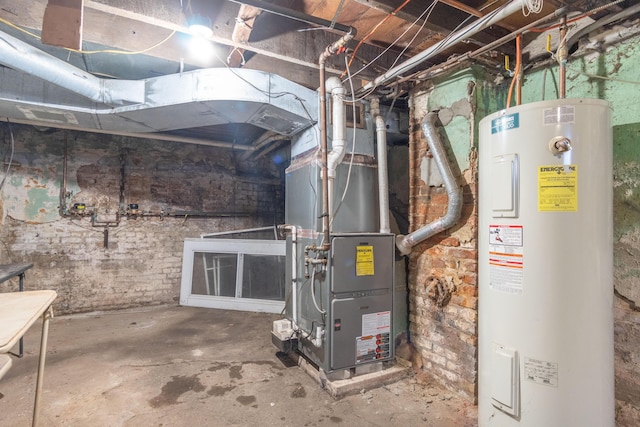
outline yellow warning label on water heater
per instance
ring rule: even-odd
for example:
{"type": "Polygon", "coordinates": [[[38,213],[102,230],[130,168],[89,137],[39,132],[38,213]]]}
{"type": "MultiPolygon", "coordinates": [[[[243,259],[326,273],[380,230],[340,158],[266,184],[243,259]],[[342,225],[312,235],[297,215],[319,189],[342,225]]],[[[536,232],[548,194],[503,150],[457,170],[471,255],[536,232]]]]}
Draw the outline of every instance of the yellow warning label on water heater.
{"type": "Polygon", "coordinates": [[[373,246],[356,246],[356,276],[365,276],[374,275],[374,259],[373,246]]]}
{"type": "Polygon", "coordinates": [[[577,165],[551,165],[551,166],[538,166],[538,211],[543,212],[570,212],[578,210],[578,169],[577,165]]]}

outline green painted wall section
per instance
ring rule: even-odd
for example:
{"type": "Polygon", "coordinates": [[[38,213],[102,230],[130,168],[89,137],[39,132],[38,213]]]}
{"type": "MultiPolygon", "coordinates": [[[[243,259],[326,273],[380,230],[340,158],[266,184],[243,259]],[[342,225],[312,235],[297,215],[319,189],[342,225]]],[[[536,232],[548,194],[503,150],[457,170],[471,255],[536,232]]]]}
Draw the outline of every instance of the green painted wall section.
{"type": "Polygon", "coordinates": [[[460,171],[468,170],[470,163],[470,153],[473,146],[468,142],[473,139],[473,128],[470,124],[473,112],[472,94],[476,85],[477,71],[475,68],[461,71],[441,79],[434,80],[434,88],[428,93],[427,104],[427,111],[441,110],[440,116],[442,121],[444,116],[451,118],[443,121],[444,133],[455,158],[460,171]]]}
{"type": "MultiPolygon", "coordinates": [[[[640,76],[640,36],[636,36],[597,52],[590,52],[570,57],[567,68],[566,98],[594,98],[608,100],[612,106],[614,193],[614,239],[615,285],[617,291],[626,298],[640,306],[640,268],[633,261],[640,257],[640,76]]],[[[550,66],[527,74],[523,88],[523,102],[532,102],[544,99],[555,99],[558,94],[558,70],[556,66],[550,66]]]]}

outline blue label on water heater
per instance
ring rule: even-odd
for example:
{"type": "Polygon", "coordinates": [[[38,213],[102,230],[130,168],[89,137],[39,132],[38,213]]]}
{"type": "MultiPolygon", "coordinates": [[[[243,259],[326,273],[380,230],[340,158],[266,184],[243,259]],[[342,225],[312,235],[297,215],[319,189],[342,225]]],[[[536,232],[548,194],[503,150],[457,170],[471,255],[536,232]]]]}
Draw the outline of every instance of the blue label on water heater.
{"type": "Polygon", "coordinates": [[[515,113],[498,118],[491,120],[491,133],[494,134],[504,131],[517,128],[519,127],[519,113],[515,113]]]}

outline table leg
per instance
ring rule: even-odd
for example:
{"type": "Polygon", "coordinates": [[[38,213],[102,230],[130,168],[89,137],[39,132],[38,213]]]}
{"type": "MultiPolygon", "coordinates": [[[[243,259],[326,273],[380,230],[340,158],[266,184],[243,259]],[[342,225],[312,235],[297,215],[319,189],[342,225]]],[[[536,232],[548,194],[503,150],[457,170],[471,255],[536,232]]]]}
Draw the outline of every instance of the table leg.
{"type": "MultiPolygon", "coordinates": [[[[24,279],[25,275],[26,274],[22,273],[19,276],[19,292],[23,292],[24,290],[24,279]]],[[[19,343],[19,352],[17,356],[18,358],[22,358],[24,353],[23,352],[23,337],[21,337],[19,343]]]]}
{"type": "Polygon", "coordinates": [[[32,427],[36,427],[38,424],[39,408],[40,396],[42,391],[47,344],[49,323],[52,316],[52,308],[50,307],[43,313],[43,321],[38,369],[37,376],[36,389],[32,423],[32,427]]]}

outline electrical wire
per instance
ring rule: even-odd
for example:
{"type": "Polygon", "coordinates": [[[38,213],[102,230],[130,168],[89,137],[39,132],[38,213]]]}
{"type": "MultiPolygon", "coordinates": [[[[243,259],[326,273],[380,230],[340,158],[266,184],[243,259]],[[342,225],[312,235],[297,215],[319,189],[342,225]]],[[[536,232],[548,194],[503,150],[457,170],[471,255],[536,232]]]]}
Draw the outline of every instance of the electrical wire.
{"type": "Polygon", "coordinates": [[[525,17],[530,15],[532,13],[536,14],[541,12],[543,7],[543,0],[522,0],[522,12],[525,17]]]}
{"type": "MultiPolygon", "coordinates": [[[[433,9],[438,2],[438,0],[435,0],[415,19],[395,40],[378,55],[356,72],[351,73],[352,77],[356,76],[368,68],[372,64],[379,59],[385,54],[403,38],[429,11],[433,9]]],[[[373,89],[369,92],[372,93],[373,89]]]]}
{"type": "Polygon", "coordinates": [[[324,316],[326,314],[326,310],[321,309],[318,304],[316,299],[315,292],[315,277],[316,269],[314,265],[313,268],[311,276],[311,285],[310,290],[313,304],[318,312],[322,315],[324,316]]]}
{"type": "MultiPolygon", "coordinates": [[[[348,66],[351,66],[357,52],[361,45],[373,35],[378,29],[382,25],[389,19],[394,16],[412,0],[406,0],[389,14],[388,14],[373,27],[358,43],[351,54],[351,57],[348,63],[348,66]]],[[[346,68],[339,78],[343,78],[348,72],[346,68]]]]}
{"type": "MultiPolygon", "coordinates": [[[[165,43],[177,32],[174,29],[166,38],[157,43],[150,47],[137,51],[128,51],[108,49],[102,50],[81,50],[69,48],[63,48],[70,52],[78,53],[83,54],[88,54],[107,53],[125,55],[133,55],[145,53],[156,48],[165,43]]],[[[20,27],[7,20],[0,18],[0,22],[1,22],[15,29],[36,39],[41,41],[41,36],[20,27]]]]}
{"type": "Polygon", "coordinates": [[[421,33],[429,19],[431,14],[435,8],[438,2],[434,2],[429,8],[429,12],[420,27],[416,32],[412,38],[398,55],[392,64],[389,68],[393,68],[397,63],[403,55],[413,43],[419,34],[421,33]]]}

